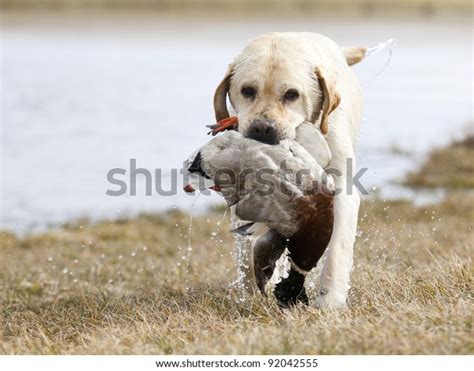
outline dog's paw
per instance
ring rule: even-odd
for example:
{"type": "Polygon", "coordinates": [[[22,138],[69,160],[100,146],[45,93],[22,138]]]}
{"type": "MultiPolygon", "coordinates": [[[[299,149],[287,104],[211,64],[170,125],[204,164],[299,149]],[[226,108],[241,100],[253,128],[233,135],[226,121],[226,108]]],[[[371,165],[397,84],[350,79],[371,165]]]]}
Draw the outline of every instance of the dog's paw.
{"type": "Polygon", "coordinates": [[[338,294],[333,291],[332,292],[325,289],[321,289],[315,303],[315,306],[320,309],[329,310],[338,310],[347,308],[347,298],[345,294],[338,294]]]}

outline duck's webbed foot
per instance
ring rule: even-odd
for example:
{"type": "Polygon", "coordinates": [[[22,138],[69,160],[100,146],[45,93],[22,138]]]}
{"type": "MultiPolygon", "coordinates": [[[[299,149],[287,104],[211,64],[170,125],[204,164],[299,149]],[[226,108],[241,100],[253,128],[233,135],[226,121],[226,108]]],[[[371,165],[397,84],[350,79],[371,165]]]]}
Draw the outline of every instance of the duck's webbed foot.
{"type": "Polygon", "coordinates": [[[215,124],[211,125],[207,125],[208,128],[211,129],[208,133],[208,134],[212,134],[212,136],[214,136],[220,132],[222,132],[226,130],[234,130],[237,128],[238,124],[238,119],[236,116],[232,116],[221,120],[215,124]]]}

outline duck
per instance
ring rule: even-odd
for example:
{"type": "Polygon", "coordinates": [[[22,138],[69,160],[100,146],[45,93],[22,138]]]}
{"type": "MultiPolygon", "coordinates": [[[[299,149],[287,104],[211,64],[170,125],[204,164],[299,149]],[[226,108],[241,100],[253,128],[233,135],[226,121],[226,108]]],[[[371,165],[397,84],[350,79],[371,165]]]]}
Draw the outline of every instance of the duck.
{"type": "MultiPolygon", "coordinates": [[[[206,163],[215,162],[216,156],[223,157],[228,153],[222,152],[226,148],[234,148],[233,141],[241,141],[242,137],[237,132],[224,130],[235,130],[237,126],[237,118],[234,116],[225,119],[216,124],[207,126],[212,129],[209,133],[214,136],[218,133],[224,132],[217,141],[213,140],[206,145],[194,151],[185,161],[183,165],[185,177],[185,185],[183,189],[187,193],[192,193],[198,190],[211,189],[219,191],[220,189],[206,172],[200,167],[204,150],[207,157],[214,159],[210,161],[208,159],[206,163]],[[229,132],[234,134],[228,134],[229,132]]],[[[304,148],[316,161],[323,169],[328,167],[332,158],[329,146],[319,128],[311,122],[303,122],[297,127],[294,141],[304,148]]],[[[261,146],[262,143],[249,139],[246,145],[254,147],[251,151],[258,152],[256,145],[261,146]]],[[[287,140],[282,142],[286,148],[288,147],[287,140]]],[[[255,169],[259,164],[254,164],[255,169]]]]}
{"type": "Polygon", "coordinates": [[[285,139],[274,145],[262,143],[245,137],[233,129],[225,131],[194,152],[184,163],[185,174],[188,178],[184,188],[187,192],[199,189],[213,189],[223,196],[228,206],[234,206],[235,214],[240,220],[240,225],[231,231],[246,236],[256,236],[253,251],[253,264],[257,287],[264,294],[266,285],[273,274],[277,260],[285,249],[289,250],[292,267],[287,278],[281,280],[273,291],[282,307],[298,301],[307,302],[307,297],[303,287],[305,273],[314,267],[324,252],[332,234],[334,183],[332,177],[325,172],[331,161],[331,153],[324,137],[318,128],[308,122],[298,126],[294,140],[285,139]]]}

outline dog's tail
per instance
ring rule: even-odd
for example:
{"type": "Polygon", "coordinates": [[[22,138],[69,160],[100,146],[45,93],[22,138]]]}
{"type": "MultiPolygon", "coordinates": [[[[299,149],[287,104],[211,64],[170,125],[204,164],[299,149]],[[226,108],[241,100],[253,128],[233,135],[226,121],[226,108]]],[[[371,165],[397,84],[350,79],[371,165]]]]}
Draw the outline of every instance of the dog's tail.
{"type": "Polygon", "coordinates": [[[344,47],[342,48],[344,55],[345,53],[346,60],[349,66],[351,66],[355,64],[360,62],[366,56],[367,48],[363,47],[344,47]]]}
{"type": "Polygon", "coordinates": [[[364,59],[364,58],[376,53],[386,48],[388,48],[390,56],[391,56],[392,47],[396,45],[396,39],[388,39],[387,41],[378,43],[367,48],[363,47],[343,47],[342,50],[346,58],[348,65],[351,66],[358,63],[364,59]]]}

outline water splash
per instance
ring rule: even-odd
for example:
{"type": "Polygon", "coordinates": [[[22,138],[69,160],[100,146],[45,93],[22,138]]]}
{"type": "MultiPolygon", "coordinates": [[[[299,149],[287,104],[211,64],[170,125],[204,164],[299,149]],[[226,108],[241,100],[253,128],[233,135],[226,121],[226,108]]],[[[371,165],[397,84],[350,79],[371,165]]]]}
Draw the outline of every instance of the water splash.
{"type": "Polygon", "coordinates": [[[220,239],[220,235],[229,209],[227,207],[222,214],[221,218],[216,223],[216,227],[217,225],[216,231],[211,232],[211,240],[213,240],[215,242],[216,246],[222,243],[223,243],[223,241],[221,237],[220,239]]]}
{"type": "Polygon", "coordinates": [[[383,74],[390,64],[392,59],[393,53],[393,48],[396,47],[397,40],[390,37],[387,41],[378,43],[367,48],[366,50],[365,57],[369,57],[377,54],[384,50],[388,50],[388,55],[386,60],[384,64],[380,70],[367,82],[361,85],[366,86],[375,81],[383,74]]]}
{"type": "Polygon", "coordinates": [[[389,49],[390,55],[392,54],[391,47],[396,45],[397,40],[392,38],[391,38],[387,40],[388,41],[378,43],[367,48],[366,50],[365,57],[375,54],[388,47],[389,49]]]}
{"type": "Polygon", "coordinates": [[[235,236],[235,244],[234,255],[237,265],[237,276],[235,280],[231,283],[231,287],[237,290],[238,295],[238,299],[241,303],[247,299],[247,289],[246,284],[247,270],[249,269],[248,246],[250,243],[248,237],[237,235],[239,236],[235,236]]]}
{"type": "Polygon", "coordinates": [[[200,195],[200,192],[197,192],[197,193],[192,204],[192,206],[189,220],[187,238],[187,242],[186,255],[182,257],[186,260],[185,277],[185,289],[187,293],[189,290],[189,282],[188,275],[189,271],[192,248],[191,240],[192,228],[193,219],[195,211],[195,206],[200,195]]]}
{"type": "MultiPolygon", "coordinates": [[[[252,267],[250,259],[252,241],[252,237],[235,234],[235,248],[233,254],[232,254],[236,261],[237,271],[237,278],[231,283],[230,287],[237,290],[237,300],[242,303],[248,299],[250,290],[248,279],[251,276],[250,271],[252,267]]],[[[232,213],[232,228],[234,229],[239,227],[241,223],[237,217],[232,213]]]]}

